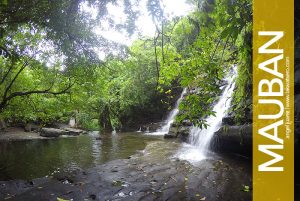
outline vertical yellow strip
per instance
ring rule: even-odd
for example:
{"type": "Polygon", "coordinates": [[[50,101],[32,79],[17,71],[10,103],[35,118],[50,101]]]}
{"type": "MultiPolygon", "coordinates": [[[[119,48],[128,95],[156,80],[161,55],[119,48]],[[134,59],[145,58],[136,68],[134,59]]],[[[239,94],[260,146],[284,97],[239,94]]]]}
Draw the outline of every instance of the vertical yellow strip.
{"type": "Polygon", "coordinates": [[[294,114],[294,98],[293,94],[294,76],[294,0],[254,0],[253,5],[253,201],[294,201],[294,114]]]}

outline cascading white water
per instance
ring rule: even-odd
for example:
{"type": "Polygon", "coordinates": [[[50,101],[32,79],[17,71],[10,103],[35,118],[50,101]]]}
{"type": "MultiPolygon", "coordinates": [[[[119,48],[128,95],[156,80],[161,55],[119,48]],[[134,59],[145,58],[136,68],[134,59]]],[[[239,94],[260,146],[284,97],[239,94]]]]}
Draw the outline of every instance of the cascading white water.
{"type": "Polygon", "coordinates": [[[177,100],[174,108],[169,114],[166,120],[166,124],[159,129],[158,128],[158,132],[168,133],[169,130],[171,125],[174,121],[175,118],[179,112],[179,105],[183,98],[183,97],[186,93],[187,89],[185,88],[184,88],[179,99],[177,100]]]}
{"type": "Polygon", "coordinates": [[[165,120],[165,124],[155,132],[148,134],[155,135],[163,135],[168,133],[170,129],[172,123],[174,122],[175,118],[179,112],[179,105],[187,91],[187,90],[188,89],[184,88],[179,99],[177,100],[173,110],[169,113],[167,119],[165,120]]]}
{"type": "Polygon", "coordinates": [[[218,101],[213,108],[215,115],[212,115],[206,118],[206,122],[209,127],[202,129],[198,127],[192,127],[190,131],[189,146],[187,143],[179,153],[178,158],[191,161],[198,161],[203,159],[207,157],[208,150],[210,145],[210,142],[215,132],[218,131],[221,126],[223,117],[225,117],[226,113],[230,106],[234,88],[235,88],[235,79],[237,74],[235,65],[233,67],[227,78],[224,80],[228,83],[218,101]]]}
{"type": "Polygon", "coordinates": [[[142,128],[140,127],[138,131],[135,132],[142,132],[142,128]]]}

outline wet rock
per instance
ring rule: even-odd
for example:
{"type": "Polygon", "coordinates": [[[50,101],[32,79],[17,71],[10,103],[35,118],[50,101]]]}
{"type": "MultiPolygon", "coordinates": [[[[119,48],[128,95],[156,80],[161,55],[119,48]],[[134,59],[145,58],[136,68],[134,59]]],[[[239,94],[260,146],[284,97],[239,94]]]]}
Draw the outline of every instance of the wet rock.
{"type": "Polygon", "coordinates": [[[170,134],[165,134],[164,137],[166,139],[170,139],[178,137],[177,136],[170,134]]]}
{"type": "Polygon", "coordinates": [[[178,129],[179,135],[184,136],[188,136],[190,131],[190,127],[184,126],[186,127],[181,127],[178,129]]]}
{"type": "Polygon", "coordinates": [[[64,131],[67,131],[63,134],[65,135],[69,135],[76,136],[82,134],[86,133],[85,132],[84,130],[72,128],[64,128],[64,131]]]}
{"type": "Polygon", "coordinates": [[[225,125],[230,125],[231,126],[235,124],[234,117],[235,116],[227,116],[222,119],[222,124],[225,125]]]}
{"type": "Polygon", "coordinates": [[[35,181],[33,186],[23,182],[10,181],[0,182],[0,200],[5,200],[7,194],[14,195],[13,200],[55,200],[59,197],[68,200],[163,200],[198,200],[205,197],[208,200],[222,201],[227,200],[241,200],[250,201],[252,197],[251,192],[246,193],[241,190],[246,185],[250,186],[251,182],[251,162],[245,163],[242,158],[232,161],[222,157],[222,160],[212,158],[204,161],[195,166],[180,160],[171,160],[169,156],[173,155],[180,145],[173,142],[166,141],[150,143],[146,149],[147,155],[143,155],[138,154],[132,160],[122,159],[114,160],[87,170],[85,175],[81,170],[74,172],[66,172],[57,177],[44,179],[40,182],[35,181]],[[110,171],[118,166],[119,172],[112,172],[110,171]],[[5,184],[4,188],[1,184],[5,184]]]}
{"type": "Polygon", "coordinates": [[[178,133],[178,127],[171,126],[169,131],[168,136],[172,136],[177,137],[178,133]]]}
{"type": "Polygon", "coordinates": [[[60,129],[64,129],[69,127],[68,124],[63,123],[59,122],[55,122],[50,125],[48,125],[48,127],[60,129]]]}
{"type": "MultiPolygon", "coordinates": [[[[174,126],[174,124],[173,124],[170,129],[168,135],[173,137],[172,138],[173,138],[179,137],[178,136],[183,139],[187,138],[189,136],[189,132],[191,127],[189,126],[185,126],[177,125],[179,126],[174,126]]],[[[169,137],[170,139],[171,137],[169,137]]]]}
{"type": "Polygon", "coordinates": [[[54,128],[42,128],[40,134],[40,136],[47,137],[58,137],[62,135],[78,136],[78,135],[82,134],[86,134],[87,132],[83,130],[79,129],[69,128],[60,129],[54,128]]]}
{"type": "Polygon", "coordinates": [[[183,126],[192,126],[192,122],[188,120],[184,120],[182,123],[183,126]]]}
{"type": "Polygon", "coordinates": [[[97,196],[93,194],[89,195],[89,198],[93,199],[91,200],[96,200],[97,196]]]}
{"type": "Polygon", "coordinates": [[[215,134],[212,140],[211,147],[212,149],[217,150],[224,152],[231,152],[238,153],[246,155],[251,155],[252,151],[252,124],[245,124],[247,125],[235,126],[229,126],[225,125],[218,130],[215,134]]]}
{"type": "Polygon", "coordinates": [[[151,123],[144,125],[140,127],[141,129],[141,131],[145,131],[154,132],[161,127],[161,123],[160,122],[158,123],[151,123]]]}
{"type": "Polygon", "coordinates": [[[42,128],[41,131],[40,136],[47,137],[60,137],[58,136],[66,134],[66,131],[62,130],[63,129],[49,128],[42,128]]]}

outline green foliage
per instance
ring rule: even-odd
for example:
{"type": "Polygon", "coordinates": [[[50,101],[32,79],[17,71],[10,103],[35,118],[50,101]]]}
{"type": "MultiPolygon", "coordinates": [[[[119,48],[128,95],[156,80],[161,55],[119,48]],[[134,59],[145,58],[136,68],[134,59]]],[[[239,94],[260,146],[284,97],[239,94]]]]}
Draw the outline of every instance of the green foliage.
{"type": "Polygon", "coordinates": [[[234,104],[233,110],[236,122],[241,124],[246,121],[246,114],[250,115],[250,111],[252,107],[252,89],[251,85],[252,81],[252,53],[251,44],[252,36],[251,38],[252,27],[250,23],[238,40],[238,45],[237,43],[238,49],[238,76],[236,81],[237,89],[234,94],[233,99],[233,106],[234,104]]]}
{"type": "MultiPolygon", "coordinates": [[[[99,59],[94,49],[110,52],[116,52],[121,46],[110,42],[100,36],[95,35],[94,28],[104,16],[113,28],[133,31],[137,13],[132,1],[123,1],[127,18],[125,25],[117,25],[108,14],[106,7],[108,3],[116,3],[115,1],[69,0],[52,2],[44,1],[11,1],[0,5],[0,117],[9,121],[24,122],[36,121],[45,124],[57,121],[67,122],[70,117],[75,117],[80,126],[91,129],[99,128],[121,128],[126,121],[134,121],[137,108],[148,108],[153,111],[153,103],[160,109],[160,94],[156,93],[157,79],[157,69],[154,62],[153,42],[136,41],[129,49],[129,54],[125,56],[109,57],[104,62],[99,59]],[[82,8],[85,6],[94,8],[98,11],[96,18],[82,8]]],[[[149,11],[157,19],[157,13],[162,12],[159,4],[149,6],[149,11]]]]}
{"type": "MultiPolygon", "coordinates": [[[[198,5],[199,10],[180,20],[170,23],[175,24],[171,30],[165,30],[171,37],[171,41],[165,44],[164,49],[167,49],[164,54],[164,62],[160,69],[160,84],[164,84],[171,85],[173,80],[179,80],[182,87],[187,87],[194,92],[187,96],[180,106],[181,113],[176,120],[180,122],[187,118],[199,126],[207,126],[204,118],[213,113],[210,109],[216,98],[220,93],[220,87],[223,83],[222,80],[227,71],[236,63],[238,67],[237,88],[234,97],[234,102],[236,105],[237,120],[249,105],[244,104],[249,98],[247,90],[251,75],[249,66],[251,65],[251,38],[249,44],[249,33],[251,33],[251,5],[250,1],[242,1],[218,0],[216,1],[203,1],[201,5],[198,5]]],[[[162,63],[161,57],[159,62],[162,63]]]]}
{"type": "MultiPolygon", "coordinates": [[[[237,121],[242,121],[245,117],[245,111],[250,108],[249,98],[251,94],[249,87],[251,80],[251,0],[241,0],[191,1],[197,4],[197,9],[188,16],[167,21],[159,1],[148,1],[147,6],[157,26],[157,32],[154,38],[145,38],[134,42],[127,50],[126,55],[110,56],[101,62],[94,50],[96,47],[103,50],[116,50],[117,46],[100,37],[96,37],[92,30],[102,16],[106,14],[106,4],[111,1],[104,3],[100,1],[71,1],[50,3],[42,1],[16,1],[0,7],[0,118],[22,122],[36,121],[45,124],[57,121],[67,122],[70,117],[75,117],[80,126],[89,129],[119,129],[133,122],[152,121],[148,116],[154,116],[159,120],[166,109],[170,109],[175,97],[179,94],[180,89],[187,87],[192,93],[187,96],[180,106],[180,115],[176,118],[179,122],[188,119],[201,127],[206,127],[205,117],[213,114],[211,107],[220,93],[220,86],[224,85],[222,81],[227,71],[236,63],[238,67],[238,74],[233,102],[237,121]],[[80,8],[84,3],[95,7],[100,11],[95,19],[80,8]],[[19,9],[21,12],[12,12],[19,9]]],[[[129,1],[125,1],[129,19],[125,22],[127,27],[132,27],[137,13],[130,9],[132,5],[129,1]]]]}

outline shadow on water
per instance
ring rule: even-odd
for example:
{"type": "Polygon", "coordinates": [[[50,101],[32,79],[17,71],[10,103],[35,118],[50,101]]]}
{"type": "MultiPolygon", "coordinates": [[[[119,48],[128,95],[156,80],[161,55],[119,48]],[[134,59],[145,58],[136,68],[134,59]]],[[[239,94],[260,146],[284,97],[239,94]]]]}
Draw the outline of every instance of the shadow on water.
{"type": "Polygon", "coordinates": [[[41,140],[5,142],[0,142],[0,180],[23,179],[31,179],[48,175],[60,169],[71,170],[79,168],[87,168],[116,159],[126,158],[134,154],[138,150],[143,150],[148,142],[157,139],[157,138],[134,133],[122,133],[115,135],[101,135],[101,140],[97,140],[95,134],[86,135],[75,137],[62,137],[57,139],[45,140],[41,140]]]}

